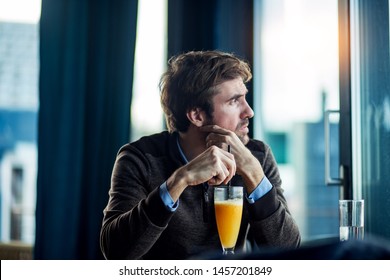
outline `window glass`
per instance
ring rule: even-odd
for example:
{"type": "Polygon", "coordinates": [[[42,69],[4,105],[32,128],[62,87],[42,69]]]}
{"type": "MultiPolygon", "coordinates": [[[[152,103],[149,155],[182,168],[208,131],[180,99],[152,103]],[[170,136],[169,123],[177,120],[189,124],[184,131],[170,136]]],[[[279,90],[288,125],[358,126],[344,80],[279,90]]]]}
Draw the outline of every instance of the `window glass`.
{"type": "Polygon", "coordinates": [[[138,4],[138,17],[135,58],[133,94],[131,110],[131,119],[132,117],[131,129],[132,133],[131,140],[136,140],[142,136],[159,132],[163,129],[163,115],[160,104],[159,91],[158,87],[161,74],[164,70],[166,63],[166,33],[167,4],[166,0],[141,0],[138,4]]]}
{"type": "Polygon", "coordinates": [[[0,241],[4,242],[17,241],[32,244],[35,238],[35,205],[37,162],[37,135],[38,89],[39,56],[38,49],[39,42],[38,31],[41,4],[40,0],[0,0],[0,188],[1,192],[0,201],[0,241]]]}
{"type": "MultiPolygon", "coordinates": [[[[325,186],[324,110],[339,110],[338,55],[338,17],[337,0],[265,0],[255,2],[255,44],[254,81],[255,137],[265,140],[271,147],[279,165],[286,197],[290,205],[290,209],[300,228],[304,240],[327,236],[336,236],[338,232],[338,187],[325,186]]],[[[338,174],[338,121],[331,119],[330,126],[330,145],[331,173],[335,178],[338,174]]]]}
{"type": "Polygon", "coordinates": [[[364,0],[362,1],[353,1],[351,8],[351,17],[352,21],[351,28],[352,69],[353,74],[352,81],[352,105],[353,147],[354,151],[353,158],[355,176],[354,187],[354,197],[365,199],[365,236],[372,235],[383,237],[390,239],[390,226],[388,222],[390,205],[390,158],[389,154],[390,140],[390,78],[389,4],[387,0],[370,1],[364,0]]]}

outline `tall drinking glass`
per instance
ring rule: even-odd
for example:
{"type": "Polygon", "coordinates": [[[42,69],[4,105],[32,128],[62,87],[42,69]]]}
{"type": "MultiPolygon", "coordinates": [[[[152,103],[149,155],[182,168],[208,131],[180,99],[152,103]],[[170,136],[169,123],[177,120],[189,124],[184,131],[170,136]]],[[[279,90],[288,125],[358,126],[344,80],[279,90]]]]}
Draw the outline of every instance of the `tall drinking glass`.
{"type": "Polygon", "coordinates": [[[214,189],[214,203],[217,226],[219,236],[223,251],[223,254],[234,254],[234,250],[237,240],[239,232],[242,217],[243,203],[243,186],[215,186],[214,189]]]}
{"type": "Polygon", "coordinates": [[[339,200],[339,212],[340,234],[340,241],[345,241],[353,239],[357,239],[360,240],[364,239],[364,200],[339,200]]]}

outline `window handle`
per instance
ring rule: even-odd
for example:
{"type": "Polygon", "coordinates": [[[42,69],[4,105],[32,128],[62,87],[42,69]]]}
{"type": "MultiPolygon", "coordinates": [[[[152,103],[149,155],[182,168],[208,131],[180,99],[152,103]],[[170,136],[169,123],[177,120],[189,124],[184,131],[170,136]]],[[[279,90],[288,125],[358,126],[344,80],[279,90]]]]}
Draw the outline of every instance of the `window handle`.
{"type": "Polygon", "coordinates": [[[336,114],[340,115],[340,111],[336,110],[325,110],[324,115],[324,126],[325,158],[325,184],[328,186],[337,186],[342,185],[343,181],[344,166],[340,165],[340,172],[339,174],[340,178],[332,178],[330,170],[331,161],[330,159],[331,155],[330,148],[330,115],[335,114],[336,114]]]}

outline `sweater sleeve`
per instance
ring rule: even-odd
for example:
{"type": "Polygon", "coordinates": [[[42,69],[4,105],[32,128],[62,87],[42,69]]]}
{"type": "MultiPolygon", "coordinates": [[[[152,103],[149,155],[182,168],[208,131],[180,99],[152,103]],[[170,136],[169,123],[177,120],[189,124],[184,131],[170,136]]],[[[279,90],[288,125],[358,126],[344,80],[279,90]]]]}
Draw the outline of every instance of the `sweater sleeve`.
{"type": "Polygon", "coordinates": [[[144,156],[138,151],[127,145],[119,151],[112,173],[111,184],[108,203],[104,211],[103,223],[100,235],[100,245],[105,258],[110,259],[141,259],[146,254],[159,238],[161,234],[167,226],[169,221],[173,214],[165,208],[158,191],[158,185],[151,191],[147,189],[149,182],[148,163],[144,156]]]}

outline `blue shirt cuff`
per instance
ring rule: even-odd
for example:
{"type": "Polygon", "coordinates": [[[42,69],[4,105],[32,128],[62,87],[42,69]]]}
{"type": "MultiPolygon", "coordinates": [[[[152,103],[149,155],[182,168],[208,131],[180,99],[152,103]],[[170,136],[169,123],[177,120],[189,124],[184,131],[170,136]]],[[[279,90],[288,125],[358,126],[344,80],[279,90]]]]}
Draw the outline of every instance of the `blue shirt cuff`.
{"type": "Polygon", "coordinates": [[[265,175],[259,184],[251,194],[246,197],[247,201],[251,204],[255,203],[255,202],[266,194],[272,189],[272,185],[266,176],[265,175]]]}
{"type": "Polygon", "coordinates": [[[164,182],[159,188],[159,194],[165,206],[170,212],[174,212],[177,208],[179,204],[179,200],[175,203],[172,198],[168,191],[166,182],[164,182]]]}

